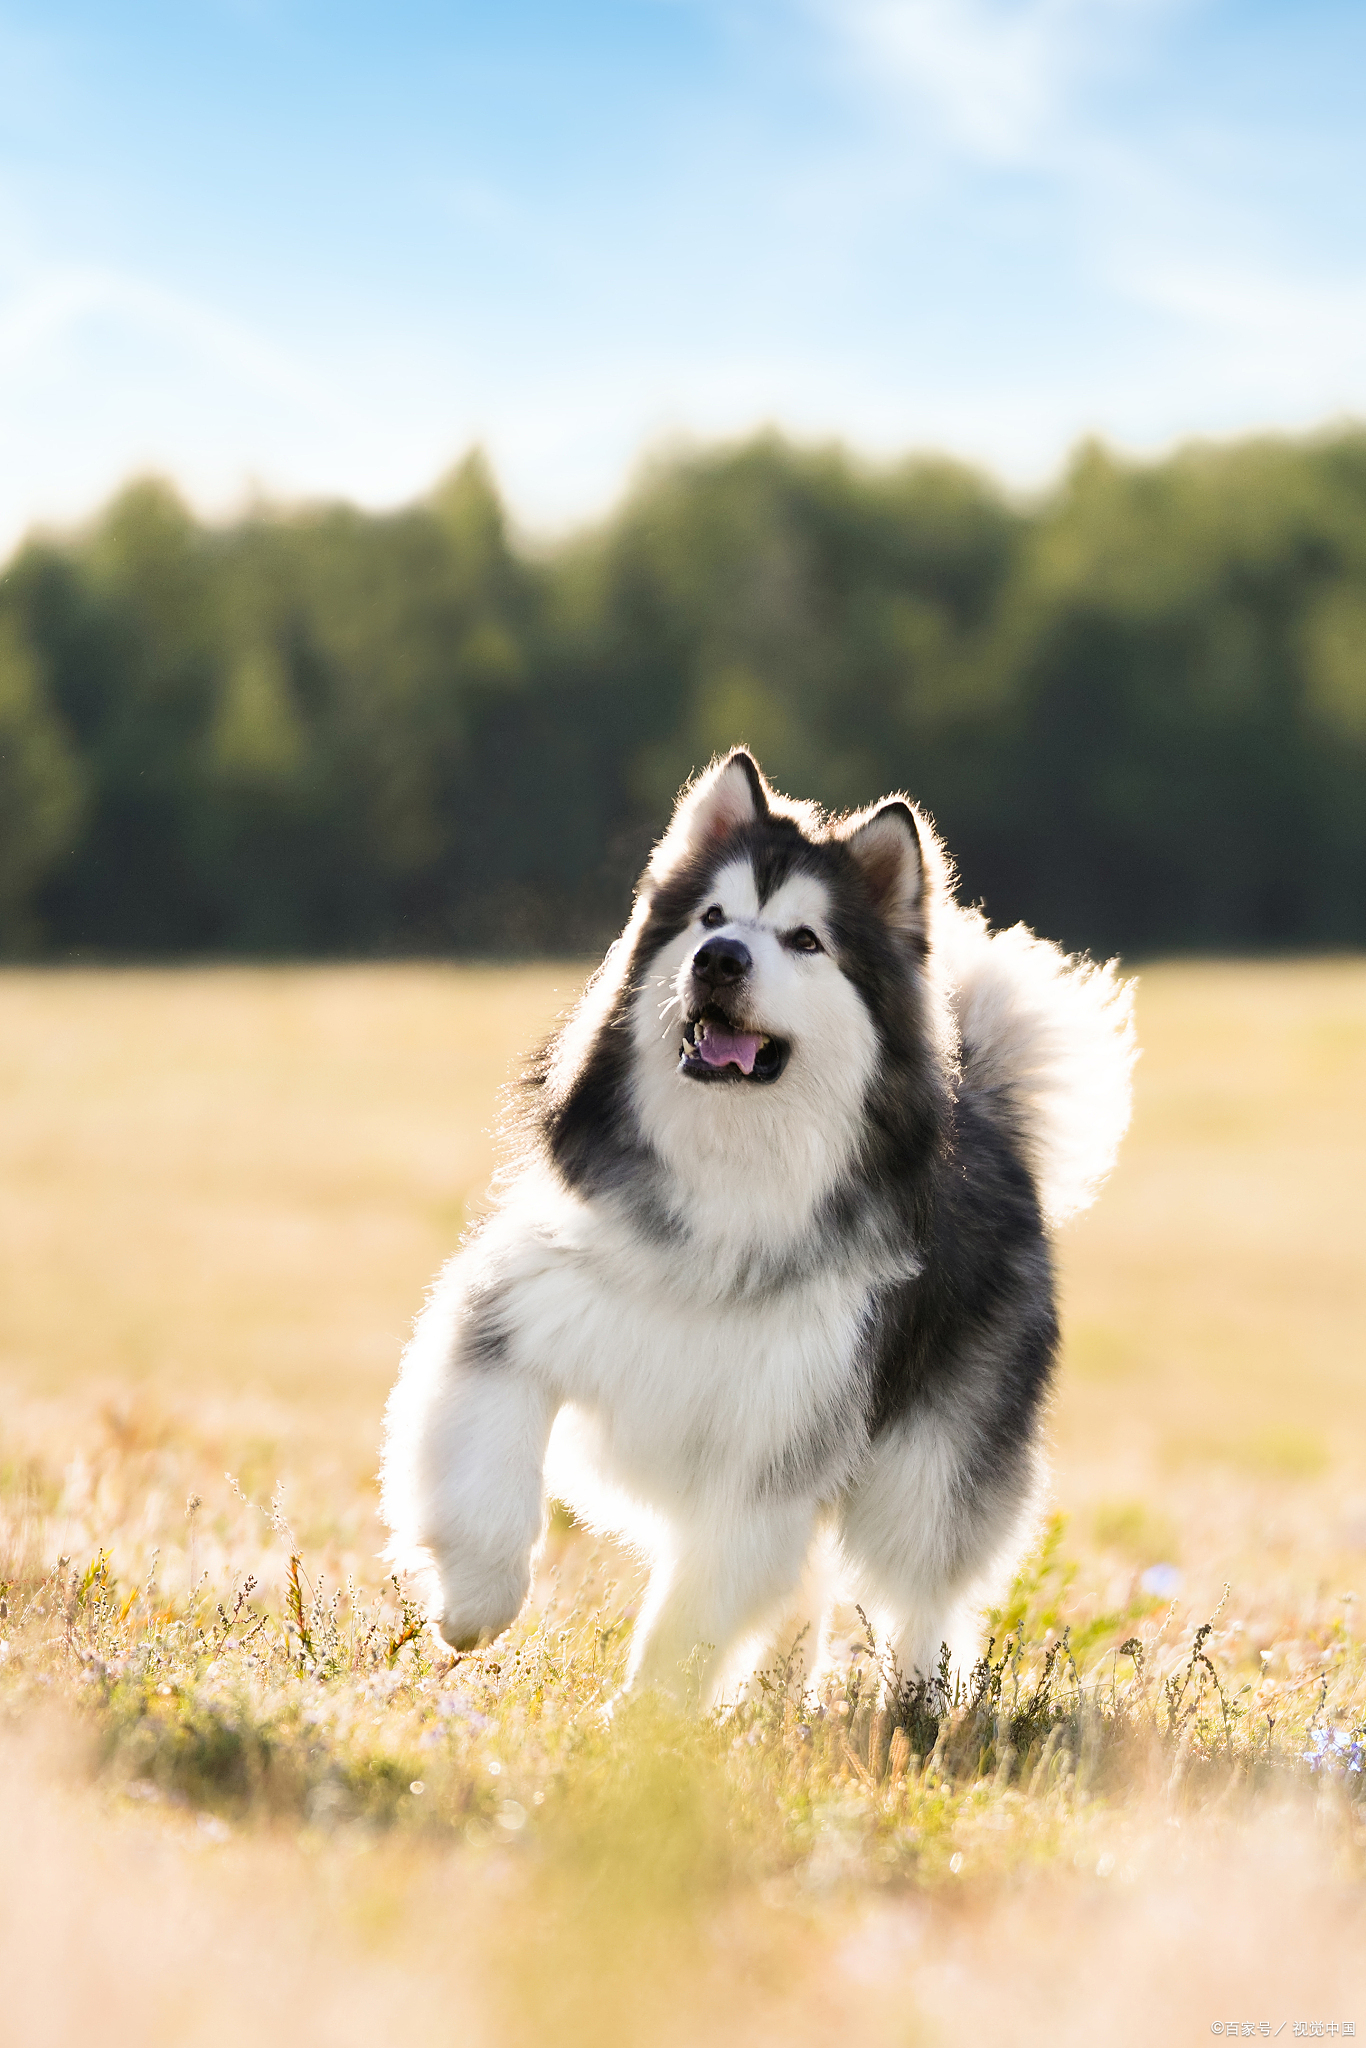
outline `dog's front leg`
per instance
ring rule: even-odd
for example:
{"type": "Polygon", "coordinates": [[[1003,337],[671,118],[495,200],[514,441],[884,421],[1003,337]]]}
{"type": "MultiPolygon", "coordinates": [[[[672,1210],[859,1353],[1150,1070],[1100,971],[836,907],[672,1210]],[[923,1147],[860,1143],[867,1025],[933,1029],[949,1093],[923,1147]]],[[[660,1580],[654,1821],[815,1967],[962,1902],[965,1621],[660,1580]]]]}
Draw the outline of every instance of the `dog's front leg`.
{"type": "Polygon", "coordinates": [[[715,1704],[733,1675],[736,1649],[769,1619],[798,1582],[811,1540],[815,1513],[812,1501],[797,1501],[707,1517],[705,1523],[677,1531],[675,1546],[657,1563],[635,1630],[627,1686],[652,1685],[680,1700],[706,1708],[715,1704]]]}
{"type": "Polygon", "coordinates": [[[389,1555],[410,1568],[434,1567],[439,1589],[430,1618],[451,1648],[467,1649],[498,1634],[516,1618],[529,1590],[532,1556],[544,1526],[544,1466],[548,1437],[558,1402],[544,1382],[504,1355],[488,1360],[472,1352],[465,1330],[440,1329],[430,1310],[418,1332],[391,1400],[383,1479],[383,1510],[395,1537],[389,1555]]]}

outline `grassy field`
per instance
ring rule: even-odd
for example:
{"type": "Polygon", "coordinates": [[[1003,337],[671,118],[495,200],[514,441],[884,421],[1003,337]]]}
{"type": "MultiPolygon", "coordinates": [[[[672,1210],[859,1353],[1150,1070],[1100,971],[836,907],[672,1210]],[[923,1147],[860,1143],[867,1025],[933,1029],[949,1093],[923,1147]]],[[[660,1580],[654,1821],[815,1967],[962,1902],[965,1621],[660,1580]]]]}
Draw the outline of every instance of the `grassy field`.
{"type": "Polygon", "coordinates": [[[846,1669],[820,1702],[774,1692],[727,1721],[679,1725],[645,1700],[602,1718],[622,1662],[639,1572],[570,1529],[552,1534],[531,1614],[484,1658],[436,1655],[379,1563],[374,1477],[380,1411],[412,1313],[487,1184],[500,1085],[575,989],[578,970],[407,968],[0,975],[0,2036],[19,2042],[495,2042],[873,2041],[1176,2042],[1251,2024],[1366,2023],[1365,1678],[1356,1596],[1366,1580],[1366,1450],[1360,1188],[1366,1159],[1366,965],[1164,965],[1142,976],[1136,1123],[1111,1186],[1062,1246],[1068,1341],[1052,1423],[1057,1518],[996,1628],[994,1661],[950,1711],[885,1713],[852,1616],[846,1669]]]}

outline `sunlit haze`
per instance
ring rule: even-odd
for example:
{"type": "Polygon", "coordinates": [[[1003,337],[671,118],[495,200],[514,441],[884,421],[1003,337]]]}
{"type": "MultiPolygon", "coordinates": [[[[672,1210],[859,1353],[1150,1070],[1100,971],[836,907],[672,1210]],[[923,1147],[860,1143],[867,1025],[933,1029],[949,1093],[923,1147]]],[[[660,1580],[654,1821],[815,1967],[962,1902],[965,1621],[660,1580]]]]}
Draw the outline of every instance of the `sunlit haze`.
{"type": "Polygon", "coordinates": [[[115,9],[79,0],[2,0],[0,31],[0,547],[36,521],[80,518],[135,469],[163,470],[204,510],[226,510],[254,490],[391,503],[423,490],[472,440],[483,442],[519,519],[549,529],[604,508],[643,449],[671,436],[726,436],[771,419],[803,437],[837,435],[874,454],[932,444],[1022,483],[1045,478],[1084,432],[1142,451],[1187,434],[1301,427],[1366,408],[1366,269],[1360,221],[1366,142],[1360,111],[1366,11],[1323,0],[601,0],[361,7],[347,0],[139,0],[115,9]]]}

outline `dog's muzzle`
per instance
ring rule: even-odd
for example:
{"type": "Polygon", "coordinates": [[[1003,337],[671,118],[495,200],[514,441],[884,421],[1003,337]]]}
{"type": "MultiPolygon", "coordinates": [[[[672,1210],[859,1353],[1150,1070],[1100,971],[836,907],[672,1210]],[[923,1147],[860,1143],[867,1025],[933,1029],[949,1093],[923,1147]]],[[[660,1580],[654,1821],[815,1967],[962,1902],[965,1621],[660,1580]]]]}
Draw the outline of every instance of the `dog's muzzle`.
{"type": "Polygon", "coordinates": [[[777,1079],[786,1064],[790,1049],[787,1043],[733,1015],[740,989],[751,972],[754,962],[748,947],[738,938],[717,936],[700,944],[689,965],[693,1007],[683,1024],[679,1071],[691,1078],[709,1081],[769,1082],[777,1079]]]}
{"type": "Polygon", "coordinates": [[[698,947],[691,962],[691,977],[700,990],[711,991],[734,986],[749,974],[753,965],[752,954],[741,940],[726,937],[708,940],[698,947]]]}

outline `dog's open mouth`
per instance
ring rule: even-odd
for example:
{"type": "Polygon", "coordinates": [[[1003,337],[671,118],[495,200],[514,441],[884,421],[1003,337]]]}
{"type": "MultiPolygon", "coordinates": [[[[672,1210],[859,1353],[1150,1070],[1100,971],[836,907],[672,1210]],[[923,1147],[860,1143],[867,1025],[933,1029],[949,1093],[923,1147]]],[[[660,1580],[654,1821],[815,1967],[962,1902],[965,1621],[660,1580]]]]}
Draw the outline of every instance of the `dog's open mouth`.
{"type": "Polygon", "coordinates": [[[716,1006],[709,1006],[683,1024],[680,1071],[693,1078],[711,1081],[731,1081],[772,1082],[779,1077],[789,1057],[790,1044],[769,1034],[737,1027],[716,1006]]]}

